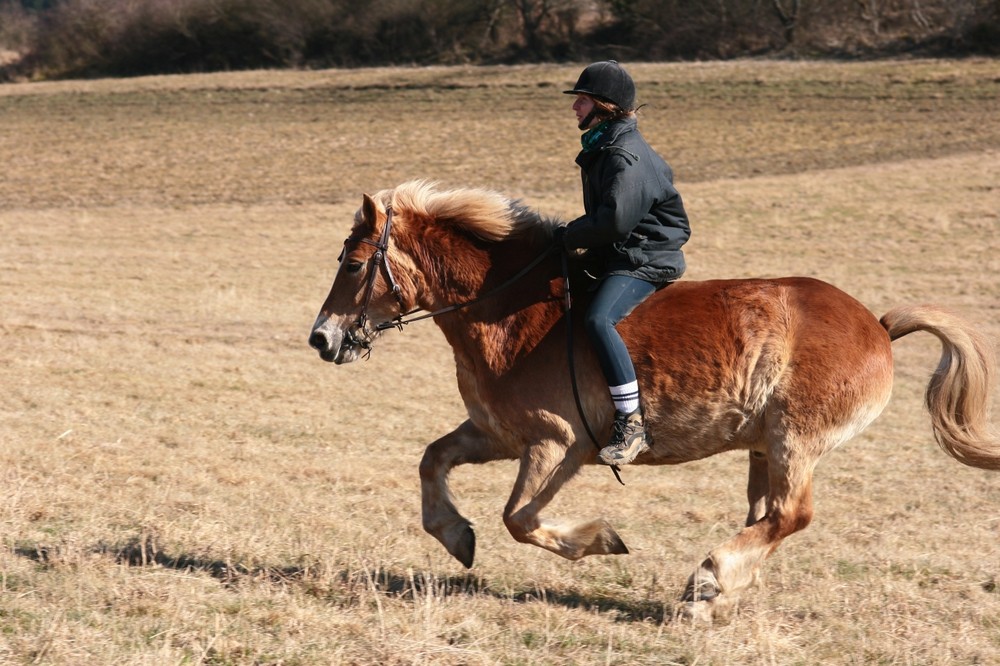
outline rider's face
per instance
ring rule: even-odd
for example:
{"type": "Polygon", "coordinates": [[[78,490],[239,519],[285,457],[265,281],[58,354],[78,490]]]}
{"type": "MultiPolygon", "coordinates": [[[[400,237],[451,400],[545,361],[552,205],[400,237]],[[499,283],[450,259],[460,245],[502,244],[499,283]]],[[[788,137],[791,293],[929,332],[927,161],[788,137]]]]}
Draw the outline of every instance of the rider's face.
{"type": "Polygon", "coordinates": [[[572,107],[576,115],[578,126],[582,129],[589,129],[599,122],[595,116],[591,118],[586,126],[578,125],[583,122],[594,109],[594,99],[586,95],[578,93],[572,107]]]}

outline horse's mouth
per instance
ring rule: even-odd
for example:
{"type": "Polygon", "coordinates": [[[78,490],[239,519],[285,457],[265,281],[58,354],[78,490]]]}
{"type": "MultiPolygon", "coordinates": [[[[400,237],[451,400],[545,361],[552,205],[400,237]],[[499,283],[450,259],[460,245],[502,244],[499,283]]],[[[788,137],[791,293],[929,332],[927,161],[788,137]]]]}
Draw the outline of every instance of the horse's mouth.
{"type": "Polygon", "coordinates": [[[344,344],[339,349],[333,350],[327,349],[319,350],[319,355],[322,360],[326,362],[331,362],[339,365],[355,361],[360,355],[359,349],[356,345],[348,344],[344,344]]]}
{"type": "Polygon", "coordinates": [[[342,336],[330,332],[321,327],[317,327],[310,336],[309,343],[318,353],[322,360],[339,365],[352,362],[371,349],[371,343],[378,334],[378,331],[369,331],[355,326],[344,332],[342,336]]]}

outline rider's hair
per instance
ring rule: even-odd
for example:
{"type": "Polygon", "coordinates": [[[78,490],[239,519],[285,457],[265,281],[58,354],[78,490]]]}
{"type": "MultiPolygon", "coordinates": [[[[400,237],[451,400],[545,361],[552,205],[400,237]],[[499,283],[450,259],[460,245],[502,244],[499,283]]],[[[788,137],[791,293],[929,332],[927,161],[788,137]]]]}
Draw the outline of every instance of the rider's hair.
{"type": "Polygon", "coordinates": [[[612,102],[591,96],[597,113],[597,117],[603,120],[617,120],[636,116],[635,111],[622,109],[619,105],[612,102]]]}

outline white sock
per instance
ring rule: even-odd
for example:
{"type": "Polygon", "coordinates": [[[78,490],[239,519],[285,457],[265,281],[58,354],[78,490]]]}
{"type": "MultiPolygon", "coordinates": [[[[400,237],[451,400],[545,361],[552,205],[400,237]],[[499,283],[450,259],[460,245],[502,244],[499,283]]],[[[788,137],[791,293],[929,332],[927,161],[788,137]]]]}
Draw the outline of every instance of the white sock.
{"type": "Polygon", "coordinates": [[[618,386],[609,386],[609,390],[616,409],[618,411],[625,413],[631,413],[639,408],[639,392],[637,380],[630,383],[618,386]]]}

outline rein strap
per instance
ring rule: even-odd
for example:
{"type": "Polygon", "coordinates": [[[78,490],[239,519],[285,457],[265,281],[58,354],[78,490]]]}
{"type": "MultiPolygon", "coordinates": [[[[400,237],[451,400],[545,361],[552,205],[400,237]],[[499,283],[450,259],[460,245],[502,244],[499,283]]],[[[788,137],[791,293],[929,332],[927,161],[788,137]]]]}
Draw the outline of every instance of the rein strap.
{"type": "MultiPolygon", "coordinates": [[[[588,421],[580,395],[575,366],[575,350],[571,312],[572,303],[567,254],[565,250],[561,252],[561,263],[565,287],[564,312],[567,330],[567,357],[573,395],[578,411],[587,433],[595,447],[600,451],[601,447],[588,421]]],[[[609,466],[620,485],[625,485],[620,474],[620,468],[617,464],[609,466]]]]}
{"type": "Polygon", "coordinates": [[[413,317],[410,317],[423,309],[417,308],[401,314],[390,320],[376,325],[374,330],[379,331],[395,328],[402,330],[404,325],[425,319],[460,310],[488,299],[511,286],[529,273],[543,261],[556,248],[553,244],[518,272],[493,289],[471,300],[456,304],[450,305],[440,309],[413,317]]]}

